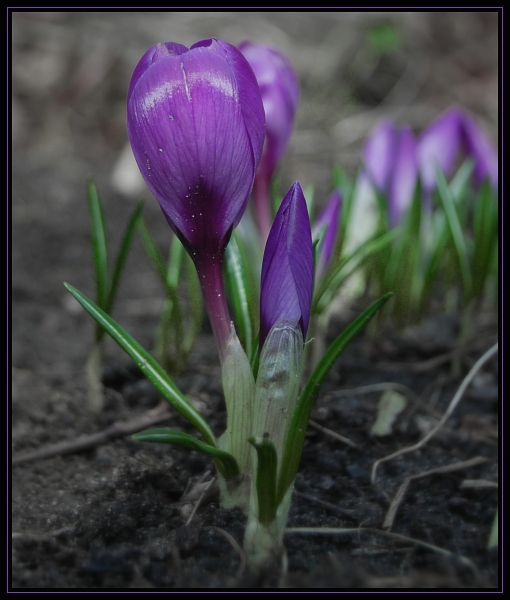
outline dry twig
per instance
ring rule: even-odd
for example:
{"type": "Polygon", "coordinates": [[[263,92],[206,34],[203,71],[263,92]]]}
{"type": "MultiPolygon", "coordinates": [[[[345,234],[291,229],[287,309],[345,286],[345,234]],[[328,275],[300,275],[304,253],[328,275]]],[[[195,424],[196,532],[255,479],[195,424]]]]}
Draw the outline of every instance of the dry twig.
{"type": "Polygon", "coordinates": [[[388,510],[383,523],[383,529],[390,530],[393,525],[396,513],[403,499],[409,485],[411,481],[417,480],[436,474],[443,474],[475,466],[482,463],[487,462],[488,459],[483,457],[477,457],[464,461],[439,467],[416,474],[407,478],[400,486],[388,510]]]}
{"type": "Polygon", "coordinates": [[[89,435],[84,435],[73,440],[69,440],[50,446],[42,448],[13,457],[12,462],[13,466],[59,455],[74,453],[90,449],[109,442],[113,440],[133,434],[146,428],[160,423],[170,418],[171,414],[167,402],[161,402],[158,406],[147,412],[128,421],[115,423],[103,431],[89,435]]]}
{"type": "Polygon", "coordinates": [[[339,434],[332,430],[322,426],[314,421],[309,419],[309,425],[318,430],[328,435],[349,446],[355,448],[357,447],[357,444],[353,442],[349,439],[339,434]]]}
{"type": "Polygon", "coordinates": [[[416,444],[399,450],[374,462],[371,475],[371,483],[374,484],[375,480],[377,467],[383,462],[387,461],[402,455],[419,449],[434,436],[445,423],[456,407],[470,383],[481,368],[498,350],[498,343],[497,343],[487,350],[471,369],[462,382],[443,416],[434,428],[430,431],[416,444]]]}

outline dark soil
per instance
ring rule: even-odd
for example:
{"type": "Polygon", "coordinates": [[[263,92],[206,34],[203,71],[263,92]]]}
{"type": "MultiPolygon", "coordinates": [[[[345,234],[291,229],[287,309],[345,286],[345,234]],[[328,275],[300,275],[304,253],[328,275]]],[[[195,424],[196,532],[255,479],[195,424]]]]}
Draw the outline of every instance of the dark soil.
{"type": "MultiPolygon", "coordinates": [[[[286,533],[287,568],[251,576],[229,537],[242,546],[244,519],[240,511],[219,508],[212,463],[201,455],[174,447],[142,444],[122,435],[88,449],[14,464],[10,473],[12,542],[9,581],[15,590],[94,589],[374,588],[498,589],[500,555],[486,546],[498,504],[498,358],[493,358],[484,366],[443,428],[423,448],[379,465],[375,484],[370,477],[374,461],[419,441],[443,415],[465,375],[481,355],[498,340],[497,310],[478,315],[476,336],[469,346],[457,346],[457,317],[447,318],[432,306],[429,319],[416,332],[361,335],[337,361],[313,411],[287,527],[318,530],[286,533]],[[407,406],[385,438],[370,434],[382,390],[364,386],[391,382],[406,387],[407,406]],[[389,534],[382,528],[391,503],[405,479],[459,462],[458,469],[411,480],[394,517],[389,534]],[[460,350],[457,375],[453,374],[451,349],[460,350]],[[325,528],[349,528],[347,533],[325,533],[325,528]],[[351,446],[331,434],[347,437],[351,446]]],[[[91,297],[94,293],[86,200],[86,178],[93,175],[103,199],[113,253],[139,194],[148,198],[143,214],[162,249],[168,246],[169,231],[156,204],[146,191],[126,196],[111,177],[126,141],[123,105],[131,69],[149,44],[170,39],[188,44],[213,34],[236,43],[245,37],[274,41],[292,57],[302,81],[303,95],[295,139],[286,159],[282,186],[298,178],[303,185],[314,183],[319,198],[326,198],[332,164],[339,161],[353,173],[362,140],[383,110],[419,127],[456,100],[475,113],[496,140],[498,102],[497,13],[251,13],[17,13],[13,15],[12,303],[12,459],[140,417],[159,405],[161,399],[113,342],[107,341],[104,372],[106,409],[98,416],[87,409],[84,366],[93,336],[92,322],[61,285],[67,280],[91,297]],[[373,22],[397,21],[403,38],[403,50],[374,67],[370,79],[353,57],[363,55],[363,34],[373,22]],[[392,85],[407,76],[402,60],[417,57],[428,67],[420,82],[408,81],[409,96],[388,100],[392,85]]],[[[164,296],[157,276],[136,239],[113,316],[147,348],[151,348],[164,296]]],[[[197,405],[218,434],[223,430],[224,412],[220,373],[213,340],[205,325],[186,369],[174,381],[197,405]]],[[[365,297],[331,323],[327,337],[334,338],[370,301],[365,297]]],[[[188,430],[188,425],[173,412],[165,424],[188,430]]]]}

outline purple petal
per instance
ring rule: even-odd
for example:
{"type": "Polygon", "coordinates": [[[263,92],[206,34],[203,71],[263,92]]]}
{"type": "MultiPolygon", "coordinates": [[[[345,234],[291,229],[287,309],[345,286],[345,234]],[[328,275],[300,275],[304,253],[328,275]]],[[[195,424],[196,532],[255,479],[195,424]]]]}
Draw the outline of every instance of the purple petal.
{"type": "Polygon", "coordinates": [[[263,259],[261,281],[260,322],[260,347],[262,347],[271,327],[278,322],[286,321],[294,326],[299,325],[305,338],[309,322],[313,287],[313,253],[310,223],[305,199],[299,183],[295,182],[284,199],[277,213],[267,241],[263,259]]]}
{"type": "Polygon", "coordinates": [[[393,168],[393,162],[395,158],[395,153],[399,135],[394,123],[388,119],[384,119],[374,128],[366,141],[363,151],[364,165],[366,173],[379,192],[384,193],[387,191],[393,168]]]}
{"type": "Polygon", "coordinates": [[[326,228],[322,242],[319,263],[320,271],[328,265],[335,247],[340,223],[341,194],[339,190],[334,190],[324,208],[315,222],[313,228],[312,237],[315,238],[324,225],[326,228]]]}
{"type": "Polygon", "coordinates": [[[410,127],[404,126],[399,133],[397,152],[393,157],[394,165],[391,180],[388,191],[388,207],[390,224],[394,226],[399,223],[404,213],[412,202],[416,186],[418,174],[418,166],[416,152],[416,143],[410,127]]]}
{"type": "Polygon", "coordinates": [[[471,116],[465,114],[462,123],[462,133],[465,146],[466,152],[475,162],[473,175],[476,185],[480,185],[487,177],[493,189],[498,187],[498,156],[494,148],[489,139],[471,116]]]}
{"type": "Polygon", "coordinates": [[[245,41],[239,45],[239,49],[245,57],[252,68],[258,83],[263,103],[266,122],[266,145],[262,160],[265,172],[270,176],[281,159],[287,147],[293,128],[294,117],[296,112],[299,98],[299,84],[295,73],[289,60],[277,49],[272,46],[245,41]]]}
{"type": "Polygon", "coordinates": [[[238,50],[225,42],[213,39],[197,43],[189,51],[183,46],[171,43],[157,46],[146,53],[135,70],[128,95],[128,133],[136,160],[147,185],[158,201],[168,221],[191,253],[198,251],[215,252],[225,246],[231,231],[238,223],[245,209],[262,149],[264,132],[264,112],[257,84],[249,66],[238,50]]]}
{"type": "Polygon", "coordinates": [[[422,132],[417,145],[417,155],[423,189],[427,194],[436,188],[436,168],[440,169],[447,177],[451,175],[460,150],[461,140],[461,125],[464,117],[460,110],[454,108],[449,110],[438,118],[422,132]]]}

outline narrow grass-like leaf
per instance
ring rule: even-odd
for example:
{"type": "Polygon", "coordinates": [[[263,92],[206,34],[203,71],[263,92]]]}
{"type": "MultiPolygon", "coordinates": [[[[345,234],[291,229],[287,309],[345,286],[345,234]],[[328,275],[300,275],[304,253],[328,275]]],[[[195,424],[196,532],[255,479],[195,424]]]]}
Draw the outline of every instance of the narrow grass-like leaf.
{"type": "Polygon", "coordinates": [[[137,204],[137,205],[128,223],[123,236],[117,257],[114,264],[113,272],[110,286],[109,286],[106,304],[105,312],[110,314],[113,308],[121,277],[131,245],[136,227],[143,208],[143,200],[137,204]]]}
{"type": "Polygon", "coordinates": [[[184,321],[182,306],[178,291],[178,286],[182,261],[182,245],[178,239],[172,241],[171,254],[168,267],[153,238],[148,229],[142,217],[138,221],[138,229],[148,256],[156,268],[166,292],[167,299],[159,326],[156,345],[160,360],[165,358],[167,340],[172,328],[177,345],[176,352],[180,353],[180,346],[183,342],[184,337],[183,333],[184,321]],[[175,264],[171,263],[175,257],[175,264]]]}
{"type": "Polygon", "coordinates": [[[191,435],[176,429],[164,428],[157,428],[140,432],[132,436],[133,440],[144,442],[173,444],[183,446],[204,454],[213,458],[221,472],[226,479],[230,479],[239,475],[239,468],[236,459],[229,453],[201,441],[191,435]]]}
{"type": "Polygon", "coordinates": [[[416,305],[413,306],[413,301],[421,284],[420,259],[422,248],[422,244],[420,228],[421,222],[422,202],[420,186],[417,186],[410,205],[399,228],[399,236],[392,249],[391,256],[385,271],[383,291],[395,291],[394,316],[403,324],[416,309],[416,305]]]}
{"type": "Polygon", "coordinates": [[[167,286],[167,265],[146,225],[144,219],[140,218],[138,222],[138,229],[148,256],[153,263],[164,285],[167,286]]]}
{"type": "Polygon", "coordinates": [[[327,307],[335,294],[344,281],[358,269],[372,256],[388,246],[393,242],[397,235],[396,230],[391,230],[381,235],[377,234],[361,244],[356,249],[343,259],[337,267],[331,270],[325,278],[320,284],[314,296],[312,307],[312,314],[321,314],[327,307]]]}
{"type": "Polygon", "coordinates": [[[190,353],[197,337],[201,330],[203,317],[203,306],[202,293],[198,277],[194,263],[189,255],[185,252],[184,259],[184,267],[188,302],[189,316],[188,326],[186,330],[183,346],[186,357],[190,353]]]}
{"type": "Polygon", "coordinates": [[[457,257],[458,263],[460,268],[464,300],[466,305],[471,298],[472,292],[472,279],[469,265],[468,252],[465,236],[462,229],[456,209],[454,199],[448,186],[443,173],[438,169],[436,169],[436,179],[439,198],[444,211],[457,257]]]}
{"type": "MultiPolygon", "coordinates": [[[[166,278],[166,283],[176,289],[178,288],[182,270],[182,263],[185,252],[184,247],[179,239],[175,234],[172,238],[170,250],[170,258],[169,256],[166,278]]],[[[154,242],[152,246],[156,246],[154,242]]]]}
{"type": "Polygon", "coordinates": [[[96,285],[96,299],[99,306],[105,310],[107,306],[108,290],[107,251],[107,244],[104,217],[102,206],[96,187],[93,181],[89,181],[88,186],[88,200],[91,223],[91,237],[96,285]]]}
{"type": "Polygon", "coordinates": [[[473,224],[473,247],[472,258],[473,294],[476,298],[482,295],[487,277],[490,272],[490,263],[493,252],[493,248],[498,245],[498,214],[497,197],[492,191],[489,183],[487,180],[481,187],[475,202],[473,224]]]}
{"type": "Polygon", "coordinates": [[[419,314],[423,313],[427,305],[428,300],[432,293],[434,284],[439,280],[440,270],[443,263],[446,245],[449,238],[449,231],[445,216],[442,211],[436,211],[432,216],[430,228],[430,239],[426,246],[424,253],[422,269],[423,273],[421,290],[419,294],[419,314]]]}
{"type": "Polygon", "coordinates": [[[160,365],[136,340],[93,302],[70,284],[64,283],[65,287],[87,311],[107,332],[131,358],[149,380],[170,404],[199,431],[209,445],[216,446],[216,442],[214,434],[204,419],[177,387],[160,365]]]}
{"type": "Polygon", "coordinates": [[[258,521],[263,525],[267,527],[275,520],[278,505],[276,501],[277,454],[274,444],[268,439],[251,437],[248,441],[252,444],[257,452],[257,469],[256,484],[258,504],[258,521]]]}
{"type": "Polygon", "coordinates": [[[471,176],[474,168],[474,161],[468,157],[462,164],[451,181],[449,186],[453,197],[457,199],[465,197],[467,194],[470,183],[471,176]]]}
{"type": "Polygon", "coordinates": [[[388,301],[392,294],[388,293],[372,304],[347,327],[336,339],[325,353],[304,387],[293,415],[288,438],[286,443],[277,490],[277,505],[281,502],[288,488],[292,483],[296,475],[301,457],[310,411],[322,384],[334,363],[349,343],[361,330],[384,304],[388,301]]]}
{"type": "Polygon", "coordinates": [[[311,220],[314,213],[314,188],[313,184],[309,184],[303,189],[303,193],[307,207],[308,213],[311,220]]]}
{"type": "Polygon", "coordinates": [[[256,312],[254,300],[251,296],[253,288],[247,270],[247,262],[243,258],[238,242],[233,236],[227,247],[225,255],[225,281],[234,316],[237,334],[246,353],[250,361],[254,350],[254,329],[255,325],[254,320],[256,312]]]}

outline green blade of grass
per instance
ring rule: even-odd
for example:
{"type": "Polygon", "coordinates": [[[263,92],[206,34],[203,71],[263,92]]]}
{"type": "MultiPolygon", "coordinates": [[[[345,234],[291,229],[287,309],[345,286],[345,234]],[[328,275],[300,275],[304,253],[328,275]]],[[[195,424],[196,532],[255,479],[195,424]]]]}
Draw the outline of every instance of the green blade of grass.
{"type": "Polygon", "coordinates": [[[498,214],[497,197],[491,190],[489,182],[487,180],[481,187],[475,203],[473,224],[474,228],[473,235],[472,269],[473,279],[473,296],[480,297],[484,290],[486,280],[490,272],[490,263],[493,253],[493,249],[498,243],[498,214]]]}
{"type": "Polygon", "coordinates": [[[285,448],[278,485],[276,501],[277,505],[281,502],[288,488],[293,482],[298,469],[304,442],[310,411],[322,384],[332,366],[348,344],[361,330],[384,304],[388,301],[392,294],[388,293],[372,304],[347,327],[336,339],[325,353],[304,387],[293,415],[288,437],[285,448]]]}
{"type": "Polygon", "coordinates": [[[185,274],[189,313],[189,325],[187,328],[185,338],[183,345],[183,349],[186,355],[190,353],[196,339],[201,330],[203,315],[203,309],[202,292],[194,263],[189,255],[185,254],[184,258],[185,264],[185,274]]]}
{"type": "Polygon", "coordinates": [[[239,475],[239,468],[236,460],[231,454],[201,441],[193,436],[182,431],[168,428],[158,428],[140,432],[132,436],[133,440],[144,442],[173,444],[183,446],[191,449],[211,457],[214,459],[220,471],[226,479],[231,479],[239,475]]]}
{"type": "Polygon", "coordinates": [[[372,256],[393,242],[396,236],[396,230],[391,230],[381,235],[377,234],[361,244],[351,253],[342,260],[338,266],[330,271],[320,284],[314,297],[312,305],[312,314],[321,314],[327,307],[332,298],[344,281],[358,269],[372,256]]]}
{"type": "Polygon", "coordinates": [[[275,518],[278,505],[276,501],[277,454],[274,444],[268,439],[251,437],[248,441],[252,444],[257,452],[257,471],[256,482],[258,505],[258,521],[267,528],[275,518]]]}
{"type": "Polygon", "coordinates": [[[143,200],[137,204],[134,210],[125,230],[114,266],[112,278],[107,297],[105,312],[109,314],[111,313],[115,300],[121,277],[131,245],[136,227],[143,208],[143,200]]]}
{"type": "Polygon", "coordinates": [[[251,360],[254,350],[254,329],[255,325],[254,320],[255,314],[253,298],[251,296],[251,291],[253,288],[249,279],[248,267],[247,263],[244,259],[239,245],[241,242],[232,237],[227,247],[225,255],[225,280],[234,315],[237,333],[249,360],[251,360]]]}
{"type": "Polygon", "coordinates": [[[107,332],[133,360],[149,380],[170,404],[200,432],[206,442],[212,446],[217,446],[214,434],[204,419],[177,387],[167,374],[152,356],[127,332],[93,302],[70,284],[64,283],[66,288],[86,310],[107,332]]]}
{"type": "Polygon", "coordinates": [[[101,202],[94,182],[91,179],[88,184],[88,202],[91,221],[91,238],[96,285],[96,299],[97,303],[101,308],[106,309],[107,305],[108,289],[107,251],[107,244],[104,217],[101,202]]]}
{"type": "Polygon", "coordinates": [[[438,194],[442,206],[444,211],[457,257],[461,274],[464,302],[466,305],[471,298],[472,292],[472,280],[468,257],[468,253],[465,236],[462,230],[458,215],[456,209],[454,199],[448,186],[444,175],[440,169],[436,169],[436,179],[438,194]]]}
{"type": "Polygon", "coordinates": [[[166,292],[169,302],[166,306],[160,322],[157,346],[165,353],[166,343],[169,333],[169,323],[175,331],[176,351],[180,353],[184,338],[183,332],[184,322],[184,316],[178,290],[182,261],[182,243],[176,238],[172,243],[172,251],[168,267],[153,238],[149,231],[143,218],[138,218],[138,229],[148,256],[156,268],[166,292]],[[175,257],[175,265],[171,265],[175,257]]]}

